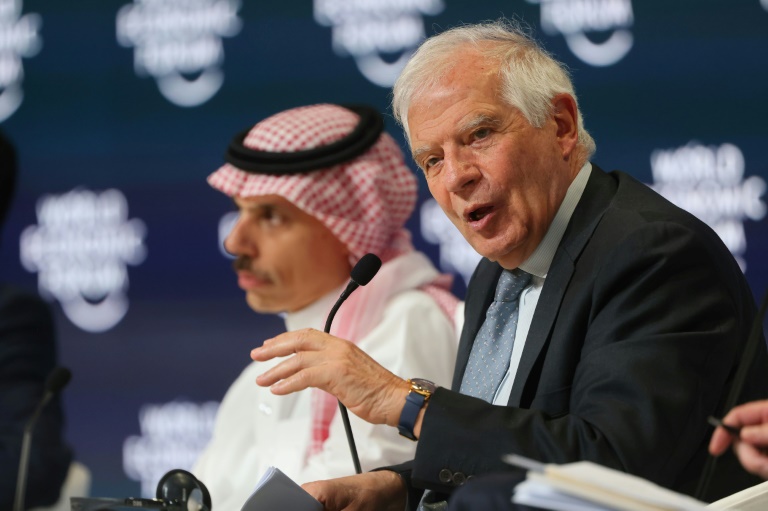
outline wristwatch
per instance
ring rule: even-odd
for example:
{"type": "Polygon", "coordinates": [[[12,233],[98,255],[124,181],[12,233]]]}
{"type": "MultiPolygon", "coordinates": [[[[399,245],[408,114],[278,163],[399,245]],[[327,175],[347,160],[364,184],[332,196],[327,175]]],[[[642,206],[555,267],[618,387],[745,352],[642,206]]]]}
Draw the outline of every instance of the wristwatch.
{"type": "Polygon", "coordinates": [[[417,440],[413,431],[418,414],[424,405],[437,388],[436,384],[428,380],[420,378],[414,378],[407,380],[410,386],[410,390],[400,416],[398,427],[399,434],[411,440],[417,440]]]}

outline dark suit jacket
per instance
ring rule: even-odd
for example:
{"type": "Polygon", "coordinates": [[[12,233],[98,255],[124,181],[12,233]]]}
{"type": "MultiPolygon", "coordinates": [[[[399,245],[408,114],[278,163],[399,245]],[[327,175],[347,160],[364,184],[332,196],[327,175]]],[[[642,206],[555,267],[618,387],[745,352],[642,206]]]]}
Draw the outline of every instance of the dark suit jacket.
{"type": "MultiPolygon", "coordinates": [[[[452,390],[438,389],[428,404],[414,462],[395,469],[410,476],[414,486],[448,492],[473,475],[512,470],[499,458],[504,453],[517,453],[543,462],[562,463],[586,459],[635,474],[681,492],[693,493],[706,457],[706,448],[712,429],[705,420],[709,414],[719,415],[755,313],[754,300],[743,274],[718,236],[701,221],[670,203],[643,184],[620,172],[606,174],[594,165],[591,176],[554,257],[536,308],[508,405],[497,407],[458,392],[474,339],[492,300],[501,267],[485,259],[479,264],[467,290],[465,316],[452,390]]],[[[729,463],[720,463],[711,500],[758,482],[742,470],[731,455],[729,463]]],[[[768,396],[768,369],[765,346],[762,342],[744,393],[744,400],[768,396]]]]}
{"type": "MultiPolygon", "coordinates": [[[[46,379],[56,364],[56,349],[53,320],[47,304],[37,297],[0,283],[0,509],[11,509],[14,498],[22,439],[25,425],[43,396],[46,379]]],[[[53,504],[57,500],[71,460],[71,453],[62,437],[63,419],[60,400],[56,398],[49,403],[40,416],[33,432],[25,502],[27,507],[53,504]]]]}

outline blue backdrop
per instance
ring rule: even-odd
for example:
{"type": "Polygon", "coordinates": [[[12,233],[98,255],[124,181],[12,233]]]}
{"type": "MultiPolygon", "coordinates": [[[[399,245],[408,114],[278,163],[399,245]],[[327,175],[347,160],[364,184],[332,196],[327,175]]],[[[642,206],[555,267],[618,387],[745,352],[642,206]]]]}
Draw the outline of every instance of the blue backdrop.
{"type": "MultiPolygon", "coordinates": [[[[758,299],[768,287],[768,222],[765,218],[765,185],[767,178],[768,0],[504,0],[473,2],[454,0],[284,0],[277,2],[219,0],[0,0],[0,123],[18,148],[22,175],[16,200],[0,244],[1,278],[41,292],[53,305],[57,320],[61,362],[75,373],[65,395],[67,435],[79,459],[92,470],[94,496],[150,496],[159,476],[169,468],[189,466],[208,435],[216,403],[249,360],[249,350],[282,329],[281,320],[248,310],[227,258],[220,251],[220,221],[233,209],[230,200],[206,186],[205,177],[217,167],[232,135],[280,109],[320,102],[367,102],[388,113],[389,83],[422,37],[457,24],[513,16],[527,23],[546,47],[571,68],[587,128],[598,142],[594,160],[604,169],[624,169],[706,220],[718,231],[740,262],[758,299]]],[[[434,213],[425,184],[420,177],[420,207],[409,224],[418,247],[456,276],[455,292],[464,294],[464,276],[476,259],[434,213]]],[[[387,128],[405,148],[401,134],[387,114],[387,128]]]]}

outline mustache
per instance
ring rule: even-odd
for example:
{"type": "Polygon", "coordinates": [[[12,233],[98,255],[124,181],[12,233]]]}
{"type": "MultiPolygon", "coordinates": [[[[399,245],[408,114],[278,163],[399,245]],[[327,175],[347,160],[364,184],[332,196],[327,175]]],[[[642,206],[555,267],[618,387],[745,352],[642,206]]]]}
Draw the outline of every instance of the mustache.
{"type": "Polygon", "coordinates": [[[234,270],[237,271],[243,270],[246,271],[251,271],[252,261],[250,257],[240,255],[234,260],[232,264],[234,270]]]}
{"type": "Polygon", "coordinates": [[[264,281],[273,282],[272,278],[268,272],[254,268],[253,265],[253,260],[251,257],[240,255],[233,261],[232,266],[235,272],[241,271],[245,271],[264,281]]]}

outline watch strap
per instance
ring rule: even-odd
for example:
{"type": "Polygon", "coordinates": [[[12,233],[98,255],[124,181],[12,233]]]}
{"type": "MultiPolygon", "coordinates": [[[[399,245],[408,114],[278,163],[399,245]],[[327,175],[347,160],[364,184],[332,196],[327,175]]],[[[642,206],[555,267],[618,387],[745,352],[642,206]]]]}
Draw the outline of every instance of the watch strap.
{"type": "Polygon", "coordinates": [[[411,391],[406,398],[406,401],[400,416],[398,426],[398,430],[401,435],[411,440],[417,440],[413,432],[418,415],[427,397],[414,391],[411,391]]]}

